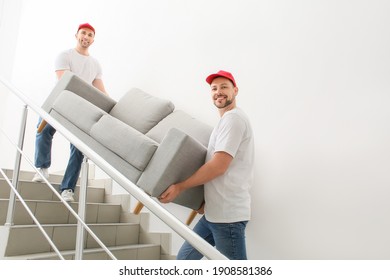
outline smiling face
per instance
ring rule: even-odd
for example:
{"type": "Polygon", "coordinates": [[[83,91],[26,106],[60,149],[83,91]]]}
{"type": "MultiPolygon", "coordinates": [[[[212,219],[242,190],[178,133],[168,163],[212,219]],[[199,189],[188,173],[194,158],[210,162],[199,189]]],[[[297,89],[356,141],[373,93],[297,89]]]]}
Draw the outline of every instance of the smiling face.
{"type": "Polygon", "coordinates": [[[235,98],[238,92],[238,88],[233,85],[232,81],[226,78],[222,77],[217,77],[212,81],[211,86],[211,96],[215,106],[221,111],[221,114],[232,109],[236,107],[235,98]]]}
{"type": "Polygon", "coordinates": [[[87,28],[81,28],[76,34],[76,36],[77,44],[80,49],[87,50],[89,47],[94,41],[95,34],[91,29],[87,28]]]}

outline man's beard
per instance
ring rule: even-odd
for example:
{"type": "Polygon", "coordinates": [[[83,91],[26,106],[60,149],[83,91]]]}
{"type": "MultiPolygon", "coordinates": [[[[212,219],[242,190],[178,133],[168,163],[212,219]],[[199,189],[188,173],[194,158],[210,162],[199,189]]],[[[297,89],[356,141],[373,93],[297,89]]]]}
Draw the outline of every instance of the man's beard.
{"type": "Polygon", "coordinates": [[[217,108],[221,109],[225,108],[233,103],[234,99],[234,97],[231,99],[226,99],[225,104],[219,103],[218,104],[216,100],[215,99],[214,104],[217,108]]]}
{"type": "Polygon", "coordinates": [[[80,43],[80,46],[84,48],[88,48],[90,46],[90,42],[85,42],[87,41],[80,40],[79,45],[80,43]]]}

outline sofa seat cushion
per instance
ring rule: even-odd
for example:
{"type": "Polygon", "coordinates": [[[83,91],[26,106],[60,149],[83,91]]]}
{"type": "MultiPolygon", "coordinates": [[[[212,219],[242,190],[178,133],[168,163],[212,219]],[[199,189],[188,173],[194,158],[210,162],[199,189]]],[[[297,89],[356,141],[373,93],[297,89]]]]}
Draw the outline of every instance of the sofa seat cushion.
{"type": "Polygon", "coordinates": [[[107,113],[101,109],[91,103],[78,95],[68,90],[63,90],[59,95],[53,105],[53,109],[63,116],[67,118],[72,123],[83,131],[89,134],[92,127],[103,115],[107,115],[107,113]]]}
{"type": "Polygon", "coordinates": [[[111,110],[110,115],[124,122],[144,134],[147,132],[159,122],[168,115],[173,112],[174,106],[172,102],[148,94],[136,88],[133,88],[123,96],[111,110]]]}
{"type": "Polygon", "coordinates": [[[207,147],[211,133],[213,128],[210,126],[200,121],[181,110],[176,110],[165,118],[148,132],[146,135],[154,140],[160,144],[167,132],[172,128],[176,128],[200,142],[203,146],[207,147]]]}
{"type": "Polygon", "coordinates": [[[156,142],[119,120],[109,115],[104,115],[92,128],[90,134],[93,138],[106,147],[128,162],[138,170],[143,171],[149,162],[156,150],[158,145],[156,142]]]}

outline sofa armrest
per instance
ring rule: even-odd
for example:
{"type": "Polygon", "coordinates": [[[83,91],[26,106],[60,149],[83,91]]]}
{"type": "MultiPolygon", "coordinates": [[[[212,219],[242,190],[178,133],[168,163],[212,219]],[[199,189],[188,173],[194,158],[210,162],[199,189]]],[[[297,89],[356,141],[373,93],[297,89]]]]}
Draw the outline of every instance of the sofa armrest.
{"type": "Polygon", "coordinates": [[[103,93],[93,86],[87,83],[83,80],[73,73],[69,71],[65,71],[61,78],[53,89],[50,94],[42,105],[42,109],[49,113],[52,108],[54,103],[59,95],[65,90],[70,91],[78,95],[108,113],[117,102],[111,98],[103,93]]]}
{"type": "MultiPolygon", "coordinates": [[[[136,184],[152,197],[157,197],[167,189],[171,184],[179,182],[188,178],[204,164],[207,150],[204,146],[194,139],[178,129],[172,127],[168,132],[157,149],[151,160],[136,184]]],[[[197,210],[200,208],[204,200],[203,185],[192,188],[181,193],[173,202],[192,209],[197,210]]]]}

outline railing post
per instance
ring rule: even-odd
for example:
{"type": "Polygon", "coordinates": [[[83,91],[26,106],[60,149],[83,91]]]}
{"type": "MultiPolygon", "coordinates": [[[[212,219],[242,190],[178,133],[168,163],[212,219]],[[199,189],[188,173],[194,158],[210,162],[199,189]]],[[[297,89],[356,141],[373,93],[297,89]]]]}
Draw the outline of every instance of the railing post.
{"type": "MultiPolygon", "coordinates": [[[[11,226],[15,223],[13,221],[15,208],[16,196],[13,190],[11,188],[10,193],[10,195],[6,220],[5,226],[11,226]]],[[[28,110],[27,105],[24,105],[24,107],[21,121],[19,134],[18,147],[21,150],[23,150],[23,146],[25,134],[26,125],[27,121],[27,116],[28,110]]],[[[16,156],[13,174],[12,183],[12,184],[17,191],[18,189],[19,181],[19,177],[21,161],[21,157],[22,157],[21,153],[17,150],[16,156]]]]}
{"type": "MultiPolygon", "coordinates": [[[[79,195],[78,210],[78,214],[81,220],[85,223],[86,211],[87,190],[88,180],[88,174],[89,166],[88,159],[85,155],[82,164],[81,175],[79,195]]],[[[75,260],[82,260],[83,256],[84,239],[85,231],[84,227],[80,221],[78,221],[77,226],[76,244],[75,253],[75,260]]]]}

